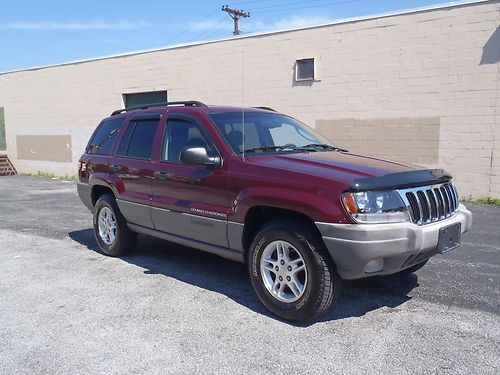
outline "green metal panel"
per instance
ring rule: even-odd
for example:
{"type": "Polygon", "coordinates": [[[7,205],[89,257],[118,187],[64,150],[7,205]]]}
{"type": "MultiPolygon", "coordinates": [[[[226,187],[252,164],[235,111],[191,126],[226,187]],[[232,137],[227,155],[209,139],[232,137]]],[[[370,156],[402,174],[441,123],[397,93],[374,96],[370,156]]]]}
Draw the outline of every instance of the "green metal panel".
{"type": "Polygon", "coordinates": [[[167,91],[155,91],[153,92],[149,92],[129,94],[124,95],[125,106],[126,108],[145,105],[148,104],[158,103],[167,101],[167,91]]]}
{"type": "Polygon", "coordinates": [[[5,123],[4,108],[2,107],[0,107],[0,151],[5,151],[6,149],[6,142],[5,127],[5,123]]]}

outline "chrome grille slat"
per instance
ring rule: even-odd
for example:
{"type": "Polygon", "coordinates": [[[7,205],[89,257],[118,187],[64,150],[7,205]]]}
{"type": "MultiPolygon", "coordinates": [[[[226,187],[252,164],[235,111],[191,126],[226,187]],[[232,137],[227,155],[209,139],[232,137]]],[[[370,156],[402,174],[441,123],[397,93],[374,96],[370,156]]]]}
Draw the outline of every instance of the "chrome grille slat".
{"type": "Polygon", "coordinates": [[[438,215],[437,203],[436,198],[431,188],[430,190],[426,190],[427,199],[431,209],[430,211],[431,221],[436,221],[438,218],[439,213],[438,215]]]}
{"type": "Polygon", "coordinates": [[[451,189],[449,185],[446,185],[445,188],[449,196],[450,201],[450,205],[451,213],[455,211],[455,204],[453,195],[451,189]]]}
{"type": "Polygon", "coordinates": [[[445,217],[449,217],[451,209],[448,195],[445,188],[442,186],[440,189],[441,192],[443,197],[446,210],[445,213],[445,217]]]}
{"type": "Polygon", "coordinates": [[[459,200],[457,194],[456,189],[454,185],[450,185],[451,193],[453,197],[455,204],[454,211],[458,210],[459,204],[459,200]]]}
{"type": "Polygon", "coordinates": [[[417,191],[417,196],[419,200],[421,207],[423,215],[422,217],[422,221],[423,223],[427,223],[431,221],[430,207],[430,203],[427,198],[427,196],[424,189],[419,191],[417,191]]]}
{"type": "Polygon", "coordinates": [[[456,208],[458,209],[459,207],[460,202],[459,199],[458,191],[455,185],[452,185],[454,192],[457,204],[456,208]]]}
{"type": "Polygon", "coordinates": [[[438,188],[433,189],[438,192],[441,206],[441,210],[440,219],[441,219],[445,218],[446,208],[446,207],[443,195],[440,189],[438,188]]]}
{"type": "Polygon", "coordinates": [[[445,219],[453,216],[458,209],[459,202],[457,189],[453,184],[449,183],[438,185],[397,190],[403,200],[410,214],[412,222],[418,225],[423,225],[445,219]]]}

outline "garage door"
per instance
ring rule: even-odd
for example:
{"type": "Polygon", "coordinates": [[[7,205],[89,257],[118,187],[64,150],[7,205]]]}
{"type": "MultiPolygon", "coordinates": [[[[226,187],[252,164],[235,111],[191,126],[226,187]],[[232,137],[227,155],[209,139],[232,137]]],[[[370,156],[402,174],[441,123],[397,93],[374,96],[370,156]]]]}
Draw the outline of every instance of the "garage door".
{"type": "Polygon", "coordinates": [[[152,92],[147,92],[128,94],[124,94],[124,103],[126,108],[135,107],[150,104],[166,102],[167,100],[167,91],[154,91],[152,92]]]}

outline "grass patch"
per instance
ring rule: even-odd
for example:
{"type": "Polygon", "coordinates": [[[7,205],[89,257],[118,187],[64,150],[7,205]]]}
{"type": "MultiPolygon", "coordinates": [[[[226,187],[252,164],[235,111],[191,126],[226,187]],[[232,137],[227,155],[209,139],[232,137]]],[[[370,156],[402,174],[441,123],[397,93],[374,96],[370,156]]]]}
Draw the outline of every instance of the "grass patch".
{"type": "Polygon", "coordinates": [[[21,173],[22,176],[29,176],[42,178],[49,179],[56,179],[67,180],[72,181],[77,179],[77,175],[70,175],[58,176],[52,173],[40,171],[37,171],[37,173],[21,173]]]}
{"type": "Polygon", "coordinates": [[[463,202],[466,203],[477,205],[481,205],[483,204],[500,206],[500,198],[490,197],[482,197],[484,198],[479,198],[475,199],[471,198],[464,199],[463,202]]]}

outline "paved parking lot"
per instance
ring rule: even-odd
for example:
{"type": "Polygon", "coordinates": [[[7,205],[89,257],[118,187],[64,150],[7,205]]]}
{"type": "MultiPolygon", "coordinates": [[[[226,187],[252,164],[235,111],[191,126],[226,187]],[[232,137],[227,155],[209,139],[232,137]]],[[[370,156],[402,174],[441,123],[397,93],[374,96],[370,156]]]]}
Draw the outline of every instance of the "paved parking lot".
{"type": "Polygon", "coordinates": [[[318,322],[308,325],[292,325],[270,316],[254,295],[243,265],[193,250],[142,236],[133,255],[118,259],[106,257],[99,253],[91,230],[91,216],[78,199],[73,182],[25,177],[0,177],[0,374],[45,373],[49,374],[214,373],[240,374],[255,373],[399,373],[500,374],[500,207],[474,206],[474,229],[463,237],[463,246],[454,252],[435,258],[415,276],[374,278],[346,283],[338,306],[318,322]]]}

